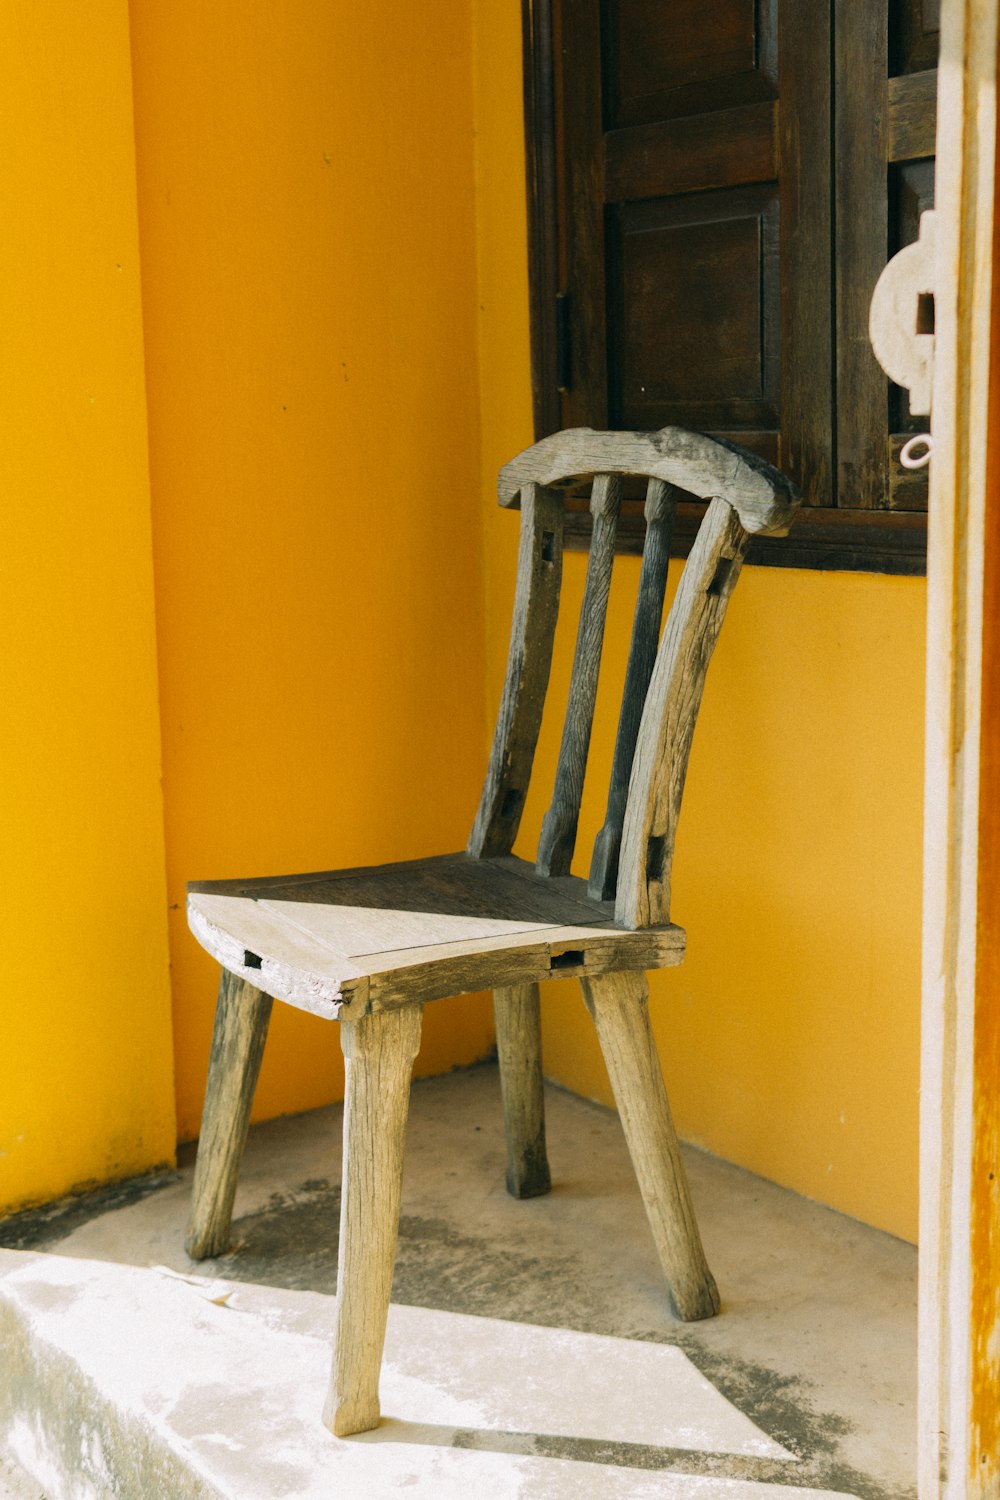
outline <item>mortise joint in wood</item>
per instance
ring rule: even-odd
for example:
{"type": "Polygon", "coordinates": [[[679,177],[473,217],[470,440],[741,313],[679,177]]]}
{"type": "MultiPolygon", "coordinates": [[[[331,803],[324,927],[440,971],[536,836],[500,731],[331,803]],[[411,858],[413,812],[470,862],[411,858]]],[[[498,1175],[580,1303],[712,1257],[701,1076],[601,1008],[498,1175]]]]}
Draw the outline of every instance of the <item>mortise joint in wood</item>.
{"type": "Polygon", "coordinates": [[[706,592],[710,597],[722,597],[728,594],[733,583],[736,560],[732,558],[720,557],[716,565],[715,572],[706,592]]]}
{"type": "Polygon", "coordinates": [[[501,816],[505,819],[513,818],[519,811],[524,795],[523,791],[512,788],[505,792],[501,806],[501,816]]]}
{"type": "Polygon", "coordinates": [[[243,967],[245,968],[259,970],[262,968],[262,957],[249,950],[244,950],[243,967]]]}
{"type": "Polygon", "coordinates": [[[583,950],[566,950],[558,954],[552,954],[550,958],[550,970],[555,971],[582,968],[585,961],[585,955],[583,950]]]}
{"type": "Polygon", "coordinates": [[[542,534],[541,557],[543,562],[547,564],[552,564],[555,560],[555,534],[551,531],[547,531],[542,534]]]}

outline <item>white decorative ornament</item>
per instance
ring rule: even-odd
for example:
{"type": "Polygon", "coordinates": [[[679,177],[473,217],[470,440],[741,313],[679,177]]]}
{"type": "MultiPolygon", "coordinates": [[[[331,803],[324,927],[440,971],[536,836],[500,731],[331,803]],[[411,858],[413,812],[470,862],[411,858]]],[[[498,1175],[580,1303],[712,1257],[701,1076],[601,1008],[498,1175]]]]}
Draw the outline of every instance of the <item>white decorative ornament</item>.
{"type": "Polygon", "coordinates": [[[897,253],[885,266],[876,285],[870,306],[869,335],[876,358],[890,379],[909,390],[910,412],[915,415],[930,415],[935,339],[934,331],[935,245],[935,213],[929,209],[920,216],[919,239],[897,253]]]}

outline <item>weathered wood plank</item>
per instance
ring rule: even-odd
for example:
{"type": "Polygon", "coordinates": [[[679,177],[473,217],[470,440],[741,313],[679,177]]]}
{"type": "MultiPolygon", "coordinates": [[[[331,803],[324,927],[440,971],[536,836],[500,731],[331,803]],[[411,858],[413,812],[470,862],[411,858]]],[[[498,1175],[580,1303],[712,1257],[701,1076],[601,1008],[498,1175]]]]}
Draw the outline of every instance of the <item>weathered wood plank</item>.
{"type": "Polygon", "coordinates": [[[605,136],[605,200],[611,203],[769,181],[778,176],[775,143],[777,107],[773,100],[740,105],[733,108],[614,130],[605,136]]]}
{"type": "Polygon", "coordinates": [[[293,901],[261,900],[256,907],[273,917],[277,923],[287,923],[290,930],[328,940],[330,948],[338,948],[346,954],[350,964],[356,967],[359,958],[393,950],[424,949],[430,946],[458,944],[471,948],[488,939],[513,940],[525,934],[542,935],[553,926],[551,918],[537,920],[503,916],[504,906],[498,904],[496,917],[412,910],[405,899],[396,906],[384,906],[381,902],[369,907],[350,905],[308,903],[304,905],[293,901]]]}
{"type": "Polygon", "coordinates": [[[677,1315],[687,1321],[713,1317],[720,1309],[719,1293],[704,1254],[648,1016],[648,988],[643,974],[614,974],[581,981],[585,1001],[593,1018],[653,1236],[677,1315]]]}
{"type": "Polygon", "coordinates": [[[594,900],[614,899],[622,834],[629,782],[642,713],[656,655],[662,617],[676,495],[662,480],[650,479],[644,511],[646,531],[623,696],[616,739],[605,820],[595,842],[590,872],[589,893],[594,900]]]}
{"type": "Polygon", "coordinates": [[[195,1260],[224,1254],[229,1247],[231,1221],[241,1158],[245,1147],[254,1092],[258,1078],[273,1000],[247,981],[223,970],[220,982],[186,1242],[187,1253],[195,1260]]]}
{"type": "Polygon", "coordinates": [[[369,1005],[372,1012],[418,1001],[425,1002],[491,988],[540,983],[553,978],[578,977],[624,970],[647,970],[673,966],[683,961],[685,942],[684,929],[669,925],[628,933],[616,930],[552,929],[545,942],[519,945],[487,940],[477,953],[460,952],[452,954],[443,949],[410,950],[398,955],[381,955],[372,963],[380,966],[370,980],[369,1005]],[[400,959],[399,967],[391,967],[395,958],[400,959]]]}
{"type": "Polygon", "coordinates": [[[888,111],[887,105],[888,9],[884,4],[860,7],[847,0],[837,0],[834,7],[837,92],[835,111],[835,153],[836,373],[837,408],[836,417],[837,491],[840,505],[865,510],[885,508],[888,499],[887,432],[887,383],[868,342],[869,299],[887,258],[889,215],[887,157],[888,111]]]}
{"type": "Polygon", "coordinates": [[[995,691],[1000,612],[1000,537],[996,502],[1000,436],[1000,352],[996,316],[1000,298],[1000,258],[997,253],[997,71],[1000,10],[996,0],[957,0],[942,7],[936,210],[938,218],[933,404],[934,456],[930,469],[923,945],[921,1047],[918,1491],[923,1500],[995,1500],[1000,1491],[1000,1276],[1000,1224],[997,1159],[1000,1088],[997,945],[1000,778],[996,762],[1000,720],[995,691]]]}
{"type": "MultiPolygon", "coordinates": [[[[345,908],[360,907],[420,914],[515,920],[523,923],[613,920],[613,908],[599,909],[587,896],[586,883],[574,877],[548,881],[537,878],[533,865],[510,854],[480,861],[462,852],[393,865],[365,867],[343,872],[326,872],[321,876],[283,877],[277,881],[207,884],[191,899],[201,902],[204,897],[219,895],[245,897],[266,909],[270,901],[345,908]]],[[[341,953],[351,950],[328,936],[323,943],[341,953]]],[[[310,920],[304,911],[299,921],[310,920]]]]}
{"type": "Polygon", "coordinates": [[[616,922],[631,929],[666,922],[669,918],[670,878],[675,836],[689,754],[709,661],[722,625],[728,601],[737,580],[749,539],[735,511],[723,500],[712,501],[686,564],[661,642],[643,714],[632,773],[623,836],[616,906],[616,922]]]}
{"type": "Polygon", "coordinates": [[[605,224],[602,160],[603,101],[600,88],[594,88],[594,79],[601,76],[601,27],[594,24],[593,0],[559,0],[558,35],[574,37],[576,45],[569,49],[557,39],[559,79],[556,94],[561,106],[557,137],[561,169],[557,188],[565,208],[565,219],[560,228],[559,289],[569,293],[569,358],[560,392],[560,426],[586,423],[604,425],[608,423],[607,288],[604,248],[605,224]]]}
{"type": "Polygon", "coordinates": [[[378,1384],[397,1242],[405,1134],[412,1064],[420,1041],[421,1009],[414,1006],[340,1025],[346,1072],[336,1319],[330,1384],[323,1419],[335,1435],[342,1437],[374,1428],[380,1419],[378,1384]]]}
{"type": "Polygon", "coordinates": [[[890,161],[907,160],[933,156],[935,151],[937,87],[937,69],[929,69],[922,72],[890,78],[888,82],[888,156],[890,161]]]}
{"type": "Polygon", "coordinates": [[[540,838],[536,868],[541,876],[568,875],[573,854],[591,735],[615,547],[616,530],[621,501],[621,477],[601,475],[594,480],[590,509],[594,522],[583,601],[581,607],[567,706],[557,765],[553,798],[544,820],[540,838]]]}
{"type": "MultiPolygon", "coordinates": [[[[781,5],[778,26],[780,96],[778,125],[780,334],[780,430],[778,463],[806,498],[806,507],[832,507],[836,502],[831,381],[834,352],[831,313],[834,275],[832,244],[834,229],[830,185],[834,175],[831,157],[831,46],[829,7],[790,1],[781,5]]],[[[745,528],[753,529],[741,513],[745,528]]]]}
{"type": "Polygon", "coordinates": [[[219,882],[224,895],[206,884],[188,898],[192,929],[211,953],[229,966],[236,963],[285,1002],[327,1017],[356,1018],[367,1012],[504,985],[539,982],[560,973],[605,972],[613,968],[657,968],[680,962],[684,947],[683,930],[667,925],[640,933],[615,928],[613,903],[590,901],[584,880],[571,876],[542,880],[530,864],[511,855],[480,862],[463,853],[385,867],[371,867],[314,877],[284,877],[276,882],[219,882]]]}
{"type": "Polygon", "coordinates": [[[367,997],[367,979],[350,959],[288,921],[265,910],[262,904],[246,898],[203,894],[189,895],[187,909],[189,927],[198,940],[224,967],[251,984],[263,986],[269,994],[326,1019],[336,1019],[346,1010],[363,1014],[367,997]]]}
{"type": "Polygon", "coordinates": [[[507,1152],[506,1190],[516,1199],[543,1195],[550,1190],[550,1173],[546,1154],[539,993],[537,984],[494,988],[494,1012],[507,1152]]]}
{"type": "MultiPolygon", "coordinates": [[[[754,565],[783,568],[818,568],[920,576],[925,570],[927,515],[880,511],[839,511],[835,507],[801,506],[789,537],[755,536],[746,556],[754,565]]],[[[686,556],[704,512],[701,503],[683,501],[678,507],[672,543],[674,557],[686,556]]],[[[619,521],[617,552],[640,556],[643,550],[644,520],[626,510],[619,521]]],[[[589,517],[586,511],[567,511],[564,545],[567,551],[586,551],[589,546],[589,517]]]]}
{"type": "Polygon", "coordinates": [[[284,888],[293,887],[301,893],[296,899],[327,899],[325,895],[311,896],[307,894],[307,888],[366,879],[373,876],[388,878],[395,874],[405,874],[408,878],[419,872],[470,858],[466,853],[450,852],[413,860],[393,861],[382,864],[339,868],[319,871],[297,872],[255,877],[189,882],[186,890],[191,894],[216,894],[252,896],[256,899],[268,893],[279,894],[284,888]]]}
{"type": "Polygon", "coordinates": [[[524,485],[516,587],[506,676],[485,784],[468,847],[470,855],[481,857],[509,852],[515,839],[528,786],[548,681],[561,584],[563,507],[559,497],[530,482],[524,485]]]}
{"type": "Polygon", "coordinates": [[[597,473],[633,474],[660,479],[701,499],[724,497],[735,508],[745,529],[753,533],[783,534],[790,524],[799,500],[793,486],[787,478],[748,450],[675,427],[666,427],[657,432],[595,432],[588,428],[571,429],[543,439],[504,466],[498,479],[499,504],[512,507],[525,487],[534,484],[556,487],[571,485],[597,473]]]}

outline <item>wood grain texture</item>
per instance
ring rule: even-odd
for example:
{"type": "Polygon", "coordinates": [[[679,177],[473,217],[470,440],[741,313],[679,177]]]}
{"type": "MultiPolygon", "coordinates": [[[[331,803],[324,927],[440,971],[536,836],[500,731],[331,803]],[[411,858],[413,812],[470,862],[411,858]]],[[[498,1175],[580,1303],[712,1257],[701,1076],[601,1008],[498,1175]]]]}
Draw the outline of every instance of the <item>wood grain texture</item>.
{"type": "Polygon", "coordinates": [[[778,30],[780,93],[778,132],[780,231],[780,467],[802,491],[807,506],[830,507],[835,501],[832,393],[833,337],[831,318],[833,284],[831,179],[831,47],[828,3],[804,5],[795,0],[781,6],[778,30]]]}
{"type": "Polygon", "coordinates": [[[1000,492],[1000,216],[994,203],[993,218],[985,505],[982,517],[982,651],[979,690],[979,805],[974,1017],[971,1051],[972,1159],[970,1164],[969,1243],[970,1265],[969,1290],[970,1430],[967,1462],[971,1495],[1000,1496],[1000,1169],[1000,676],[996,665],[1000,655],[1000,508],[995,501],[1000,492]]]}
{"type": "Polygon", "coordinates": [[[912,74],[933,69],[937,65],[940,38],[941,0],[889,0],[888,8],[890,21],[891,51],[890,63],[892,72],[898,74],[912,74]]]}
{"type": "Polygon", "coordinates": [[[605,137],[605,197],[611,203],[774,180],[777,175],[775,132],[777,110],[774,101],[762,101],[724,110],[613,131],[605,137]]]}
{"type": "MultiPolygon", "coordinates": [[[[801,506],[788,537],[755,536],[751,540],[746,559],[759,566],[786,568],[815,568],[909,575],[923,575],[926,564],[926,515],[912,515],[914,509],[926,510],[926,500],[919,506],[899,506],[897,513],[840,511],[833,507],[801,506]]],[[[703,505],[684,501],[678,505],[671,546],[672,556],[685,557],[691,548],[705,510],[703,505]]],[[[625,512],[620,519],[617,544],[619,552],[642,555],[645,532],[643,516],[625,512]]],[[[589,518],[584,510],[567,512],[564,542],[567,551],[586,551],[589,545],[589,518]]]]}
{"type": "Polygon", "coordinates": [[[550,1190],[550,1174],[546,1151],[541,1043],[540,1002],[538,985],[494,987],[494,1011],[507,1152],[506,1184],[509,1194],[518,1199],[543,1195],[550,1190]]]}
{"type": "Polygon", "coordinates": [[[443,998],[494,986],[539,982],[561,973],[605,972],[615,968],[655,969],[681,962],[685,942],[682,930],[670,924],[639,933],[616,927],[612,904],[590,901],[585,881],[575,877],[540,879],[531,865],[511,855],[481,861],[460,853],[386,866],[244,881],[201,883],[187,898],[192,929],[213,956],[234,955],[255,960],[279,1000],[318,1013],[317,994],[336,994],[338,1009],[324,1014],[347,1019],[412,1002],[443,998]],[[300,967],[306,954],[312,967],[300,967]]]}
{"type": "Polygon", "coordinates": [[[1000,9],[996,0],[949,0],[941,10],[936,210],[938,222],[933,409],[935,451],[930,474],[921,1069],[918,1482],[921,1500],[995,1500],[1000,1491],[1000,1438],[997,1393],[1000,1377],[997,1189],[998,1073],[996,930],[998,818],[996,665],[1000,546],[996,499],[1000,473],[1000,228],[997,211],[997,82],[1000,9]]]}
{"type": "Polygon", "coordinates": [[[597,473],[640,475],[661,480],[704,500],[722,495],[737,512],[745,529],[752,533],[780,534],[790,526],[799,500],[792,482],[757,456],[732,444],[674,427],[666,427],[657,432],[598,433],[588,428],[573,429],[544,438],[511,461],[499,472],[498,491],[500,505],[513,506],[524,488],[530,485],[569,486],[597,473]]]}
{"type": "Polygon", "coordinates": [[[346,1082],[336,1315],[331,1377],[323,1420],[334,1434],[341,1437],[375,1428],[380,1418],[378,1383],[397,1242],[404,1146],[412,1064],[420,1041],[421,1009],[416,1005],[395,1012],[341,1023],[341,1038],[346,1064],[346,1082]]]}
{"type": "Polygon", "coordinates": [[[609,123],[682,116],[724,107],[729,102],[762,97],[773,91],[775,68],[774,46],[775,6],[767,0],[717,0],[709,7],[697,0],[674,0],[666,15],[661,0],[619,0],[604,16],[607,37],[605,114],[609,123]]]}
{"type": "Polygon", "coordinates": [[[867,341],[870,297],[888,256],[888,38],[886,5],[857,6],[850,0],[836,0],[834,8],[837,91],[835,144],[837,165],[835,206],[837,451],[839,504],[862,510],[885,508],[889,495],[886,442],[888,407],[887,383],[867,341]]]}
{"type": "Polygon", "coordinates": [[[537,856],[537,871],[544,876],[568,874],[573,854],[591,736],[622,489],[621,476],[602,475],[595,477],[590,505],[593,527],[584,594],[582,601],[552,801],[543,821],[537,856]]]}
{"type": "Polygon", "coordinates": [[[649,480],[644,513],[646,531],[623,696],[616,739],[605,819],[594,845],[588,889],[592,900],[613,900],[616,890],[619,857],[629,782],[642,713],[655,660],[663,612],[676,493],[661,480],[649,480]]]}
{"type": "Polygon", "coordinates": [[[560,258],[565,279],[560,289],[569,294],[570,343],[569,382],[561,394],[560,425],[608,425],[608,394],[603,137],[601,27],[595,24],[594,0],[559,0],[559,55],[561,78],[556,92],[562,107],[556,134],[562,148],[558,172],[565,215],[560,238],[560,258]],[[572,47],[565,45],[570,36],[575,40],[572,47]]]}
{"type": "Polygon", "coordinates": [[[671,864],[690,749],[707,670],[731,594],[738,577],[748,539],[737,515],[724,500],[712,501],[687,562],[665,627],[645,704],[631,778],[624,828],[615,912],[618,924],[635,929],[668,921],[669,915],[671,864]]]}
{"type": "Polygon", "coordinates": [[[531,771],[550,670],[561,583],[563,508],[561,498],[529,480],[522,491],[520,540],[514,606],[506,675],[484,788],[468,846],[469,854],[479,857],[505,854],[512,848],[520,820],[531,771]]]}
{"type": "Polygon", "coordinates": [[[760,442],[777,439],[780,387],[780,219],[777,187],[773,182],[625,204],[608,219],[608,254],[615,267],[615,306],[609,319],[608,354],[617,404],[612,407],[614,426],[646,432],[669,424],[690,431],[719,434],[737,429],[742,447],[761,453],[760,442]]]}
{"type": "Polygon", "coordinates": [[[272,1006],[272,997],[224,969],[221,977],[210,1056],[206,1096],[204,1102],[186,1244],[187,1253],[196,1260],[225,1253],[229,1249],[230,1229],[240,1163],[246,1142],[253,1096],[259,1073],[272,1006]]]}
{"type": "Polygon", "coordinates": [[[687,1321],[713,1317],[720,1309],[719,1293],[705,1258],[648,1016],[648,989],[644,975],[620,974],[581,981],[585,1001],[593,1018],[655,1244],[677,1316],[687,1321]]]}
{"type": "Polygon", "coordinates": [[[355,1014],[364,1013],[367,996],[367,977],[350,959],[317,936],[255,901],[230,896],[224,888],[218,893],[209,891],[188,895],[187,919],[193,935],[226,969],[250,984],[261,984],[272,997],[289,1000],[296,1007],[328,1019],[337,1019],[345,1009],[355,1014]]]}
{"type": "Polygon", "coordinates": [[[890,162],[934,156],[935,148],[937,85],[937,69],[929,69],[923,72],[888,79],[888,154],[890,162]]]}
{"type": "Polygon", "coordinates": [[[537,435],[555,430],[561,425],[561,401],[558,385],[558,339],[553,315],[556,296],[560,289],[558,229],[552,208],[557,196],[555,89],[551,0],[522,0],[522,26],[525,126],[529,236],[528,250],[529,272],[528,277],[534,430],[537,435]]]}

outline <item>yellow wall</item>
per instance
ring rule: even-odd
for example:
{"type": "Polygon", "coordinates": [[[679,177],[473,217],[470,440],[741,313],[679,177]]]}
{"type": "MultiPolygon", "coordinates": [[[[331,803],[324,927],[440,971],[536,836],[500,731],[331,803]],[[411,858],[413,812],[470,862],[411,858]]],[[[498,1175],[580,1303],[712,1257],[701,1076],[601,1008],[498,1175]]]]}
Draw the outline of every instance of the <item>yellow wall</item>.
{"type": "MultiPolygon", "coordinates": [[[[375,861],[461,846],[474,808],[503,667],[517,524],[490,500],[496,467],[531,439],[518,8],[450,0],[433,7],[158,1],[131,6],[133,135],[126,0],[87,5],[8,7],[2,24],[8,225],[3,246],[4,456],[9,476],[2,603],[10,685],[4,695],[6,1032],[0,1059],[0,1205],[43,1199],[83,1182],[131,1173],[169,1158],[174,1140],[163,905],[171,904],[178,1129],[196,1132],[217,974],[183,925],[186,879],[375,861]],[[154,554],[164,806],[161,810],[151,548],[154,554]]],[[[694,754],[677,860],[674,915],[689,928],[689,961],[654,984],[654,1015],[682,1133],[737,1161],[902,1235],[915,1233],[922,585],[919,581],[749,570],[741,582],[712,672],[694,754]]],[[[342,1076],[335,1028],[279,1007],[262,1076],[257,1115],[307,1108],[339,1094],[342,1076]]],[[[574,988],[550,986],[545,1013],[548,1071],[571,1087],[607,1100],[607,1084],[574,988]]],[[[482,999],[429,1006],[420,1071],[440,1070],[483,1054],[491,1036],[482,999]]],[[[637,564],[620,565],[607,647],[620,672],[637,564]]],[[[599,793],[584,805],[582,850],[602,815],[599,793]]],[[[567,564],[567,596],[579,596],[582,558],[567,564]]],[[[524,843],[537,830],[544,794],[528,806],[524,843]]],[[[570,641],[562,640],[555,677],[566,682],[570,641]]],[[[610,679],[599,719],[614,730],[610,679]]],[[[556,744],[549,724],[540,754],[550,768],[556,744]]]]}
{"type": "MultiPolygon", "coordinates": [[[[673,916],[690,934],[684,967],[655,976],[650,1004],[679,1128],[685,1138],[821,1201],[907,1238],[916,1237],[924,584],[919,580],[748,568],[739,585],[710,675],[692,758],[675,867],[673,916]]],[[[515,523],[492,506],[489,485],[497,467],[531,439],[519,31],[516,7],[479,6],[476,41],[477,177],[479,188],[480,346],[490,703],[499,701],[511,591],[515,523]]],[[[546,1072],[572,1089],[610,1103],[607,1079],[575,986],[552,984],[544,994],[546,1072]]],[[[623,671],[638,562],[631,558],[617,567],[597,721],[613,738],[615,688],[623,671]]],[[[581,874],[602,816],[611,746],[595,747],[580,828],[581,874]]],[[[543,812],[557,748],[556,727],[547,720],[520,846],[529,851],[543,812]]],[[[584,559],[572,557],[566,570],[566,603],[579,601],[584,559]]],[[[554,688],[566,686],[572,633],[563,633],[554,671],[554,688]]]]}
{"type": "MultiPolygon", "coordinates": [[[[376,862],[463,847],[474,811],[486,754],[478,413],[470,6],[463,0],[421,7],[374,0],[366,6],[146,0],[131,7],[155,552],[179,1124],[182,1138],[197,1132],[218,971],[187,933],[182,910],[186,880],[376,862]]],[[[340,1095],[343,1074],[335,1027],[277,1006],[257,1100],[257,1116],[307,1108],[340,1095]]],[[[492,1040],[487,1004],[470,999],[428,1007],[418,1071],[437,1071],[484,1054],[492,1040]]]]}
{"type": "Polygon", "coordinates": [[[6,5],[0,18],[0,199],[5,207],[0,252],[0,450],[4,472],[0,634],[4,656],[0,744],[0,934],[4,990],[0,1074],[0,1208],[49,1199],[88,1182],[120,1177],[173,1159],[174,1139],[149,509],[127,15],[125,0],[92,0],[85,5],[6,5]]]}

